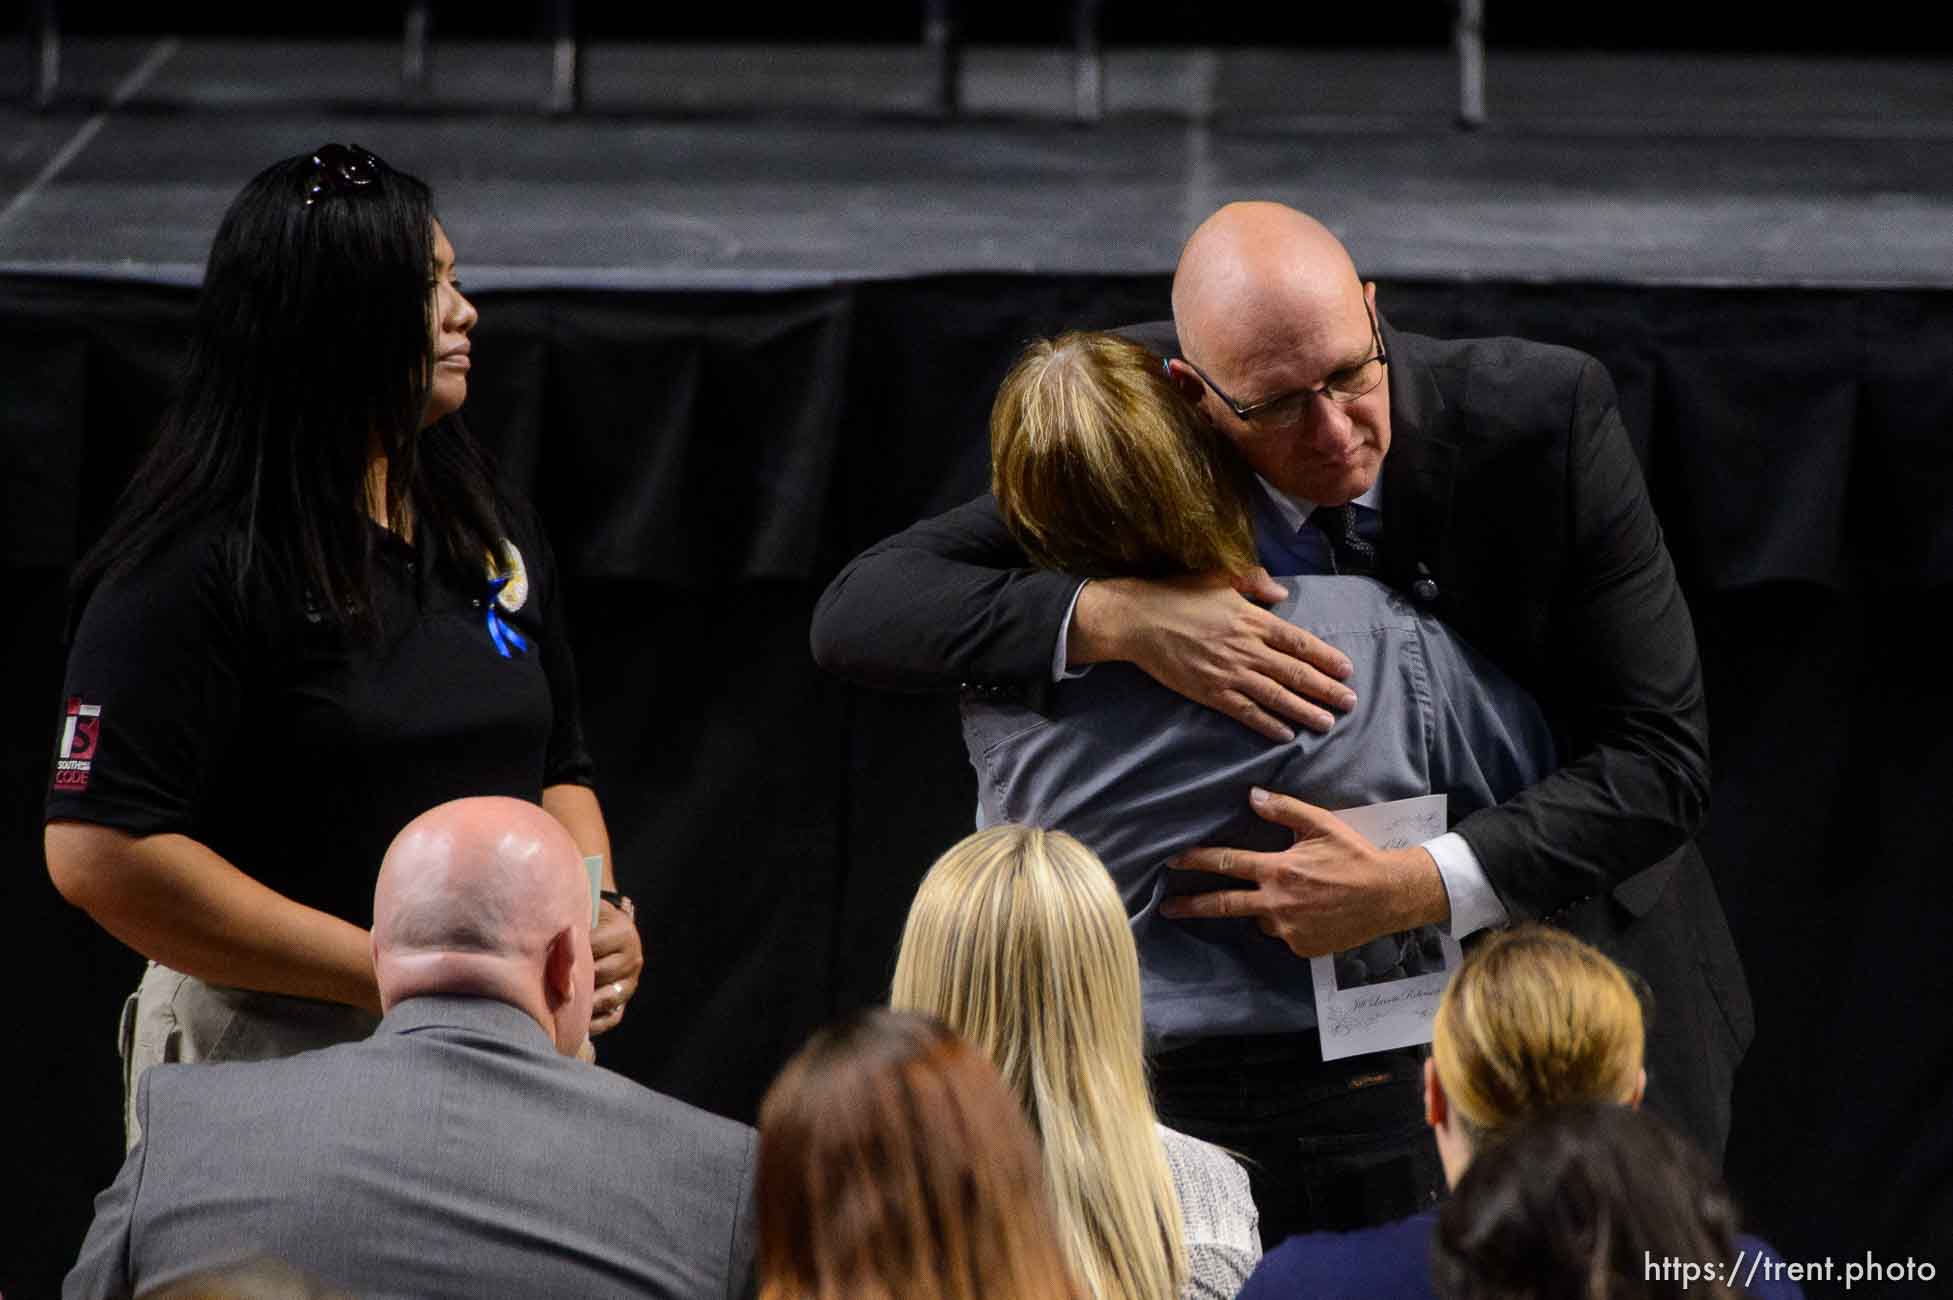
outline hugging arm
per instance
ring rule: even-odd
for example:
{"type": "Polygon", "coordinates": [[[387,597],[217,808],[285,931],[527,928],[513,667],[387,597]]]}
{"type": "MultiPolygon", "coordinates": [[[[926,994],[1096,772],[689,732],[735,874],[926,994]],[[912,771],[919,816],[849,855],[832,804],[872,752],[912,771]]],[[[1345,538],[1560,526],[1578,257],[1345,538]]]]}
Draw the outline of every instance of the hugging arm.
{"type": "Polygon", "coordinates": [[[839,574],[816,605],[811,637],[814,656],[823,667],[860,684],[888,689],[929,689],[969,684],[1011,686],[1032,709],[1044,710],[1062,634],[1071,667],[1118,660],[1133,663],[1170,689],[1278,741],[1290,737],[1284,720],[1321,731],[1332,725],[1330,714],[1311,700],[1346,710],[1355,702],[1340,681],[1351,669],[1341,652],[1250,602],[1279,600],[1283,591],[1262,572],[1237,580],[1212,575],[1160,580],[1121,578],[1093,582],[1032,568],[988,495],[914,526],[866,551],[839,574]]]}
{"type": "Polygon", "coordinates": [[[946,513],[922,521],[870,548],[844,568],[822,595],[816,607],[811,632],[812,653],[820,666],[860,685],[897,690],[950,689],[966,682],[1015,686],[1037,701],[1050,682],[1054,650],[1081,580],[1033,568],[1003,522],[993,498],[986,494],[946,513]]]}

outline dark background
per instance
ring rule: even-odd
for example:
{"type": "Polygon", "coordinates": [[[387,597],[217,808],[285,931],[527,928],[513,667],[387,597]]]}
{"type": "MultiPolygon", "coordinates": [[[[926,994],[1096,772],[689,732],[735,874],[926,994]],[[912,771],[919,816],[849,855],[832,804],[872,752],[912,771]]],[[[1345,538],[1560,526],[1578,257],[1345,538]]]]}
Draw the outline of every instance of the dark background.
{"type": "MultiPolygon", "coordinates": [[[[1166,277],[1056,273],[900,277],[785,292],[472,292],[483,311],[469,418],[545,516],[568,580],[586,716],[624,887],[639,899],[648,963],[643,989],[603,1058],[641,1081],[744,1119],[783,1058],[825,1018],[883,995],[907,898],[929,861],[972,826],[973,790],[949,698],[860,693],[820,674],[805,649],[813,599],[846,558],[881,536],[981,489],[984,417],[995,383],[1024,339],[1062,327],[1117,324],[1164,315],[1166,277]]],[[[1565,281],[1545,249],[1537,278],[1384,279],[1380,301],[1397,327],[1450,335],[1509,333],[1584,347],[1610,365],[1692,604],[1708,677],[1715,763],[1711,817],[1701,837],[1753,985],[1759,1036],[1740,1077],[1728,1174],[1755,1227],[1791,1259],[1931,1259],[1953,1279],[1953,886],[1953,691],[1945,665],[1953,568],[1953,290],[1670,287],[1565,281]]],[[[15,1027],[5,1145],[15,1211],[0,1239],[0,1293],[51,1295],[120,1156],[114,1016],[141,963],[53,893],[40,853],[40,815],[59,702],[66,572],[101,527],[166,398],[193,291],[128,281],[0,275],[0,591],[6,594],[0,899],[15,1027]]],[[[1604,8],[1488,0],[1487,43],[1501,50],[1799,52],[1813,81],[1866,75],[1827,56],[1944,57],[1953,44],[1899,5],[1728,13],[1697,3],[1604,8]]],[[[1450,8],[1108,3],[1102,25],[1109,44],[1443,49],[1450,8]]],[[[585,34],[600,41],[916,42],[921,5],[585,6],[585,34]]],[[[398,37],[400,5],[142,7],[65,3],[67,33],[398,37]]],[[[1833,206],[1947,189],[1939,171],[1806,162],[1806,144],[1769,149],[1737,137],[1732,152],[1769,157],[1786,193],[1826,172],[1833,206]]],[[[972,42],[1062,46],[1065,7],[1017,2],[965,7],[972,42]]],[[[438,3],[437,35],[535,40],[544,8],[438,3]]],[[[1607,173],[1592,141],[1514,137],[1558,171],[1607,173]]],[[[181,158],[164,147],[139,159],[138,181],[180,175],[181,158]]],[[[65,137],[96,105],[80,91],[49,124],[65,137]]],[[[1289,147],[1273,136],[1230,141],[1221,156],[1289,147]]],[[[1687,196],[1706,169],[1657,180],[1687,196]]],[[[1526,173],[1495,173],[1491,190],[1520,192],[1526,173]]],[[[1930,122],[1919,150],[1953,148],[1930,122]]]]}
{"type": "MultiPolygon", "coordinates": [[[[820,674],[805,649],[811,603],[839,564],[867,543],[982,486],[987,397],[1022,339],[1064,325],[1112,325],[1165,311],[1165,277],[960,276],[779,293],[482,293],[471,410],[476,430],[542,508],[568,579],[586,715],[623,886],[638,898],[648,962],[642,990],[603,1058],[645,1082],[744,1119],[785,1054],[828,1016],[884,995],[895,938],[915,879],[972,822],[973,790],[949,698],[860,693],[820,674]]],[[[1757,1228],[1791,1257],[1945,1257],[1953,1232],[1953,976],[1944,957],[1953,779],[1946,603],[1953,574],[1953,295],[1385,282],[1379,300],[1399,327],[1451,334],[1508,331],[1594,350],[1613,370],[1699,625],[1710,691],[1717,779],[1704,842],[1754,987],[1759,1033],[1740,1080],[1729,1173],[1757,1228]]],[[[10,1153],[34,1210],[0,1265],[0,1289],[39,1294],[71,1259],[95,1191],[120,1160],[112,1024],[139,962],[56,897],[39,865],[39,810],[59,692],[64,569],[102,523],[164,397],[193,297],[181,288],[0,278],[0,452],[8,456],[3,544],[14,663],[5,698],[9,861],[0,880],[22,1006],[10,1153]]]]}

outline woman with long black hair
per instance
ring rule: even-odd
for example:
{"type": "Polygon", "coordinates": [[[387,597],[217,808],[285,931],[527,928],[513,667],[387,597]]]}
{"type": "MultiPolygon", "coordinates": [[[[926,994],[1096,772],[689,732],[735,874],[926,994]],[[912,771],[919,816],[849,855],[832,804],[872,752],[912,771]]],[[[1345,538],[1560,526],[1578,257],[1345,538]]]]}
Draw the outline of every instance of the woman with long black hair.
{"type": "Polygon", "coordinates": [[[135,1078],[155,1060],[261,1059],[365,1035],[378,1007],[367,928],[377,864],[393,834],[420,811],[459,796],[503,794],[535,800],[563,822],[586,855],[603,858],[594,1034],[615,1026],[636,987],[642,956],[628,901],[616,894],[607,834],[582,738],[560,588],[551,553],[531,512],[498,487],[491,464],[456,415],[467,394],[475,310],[464,296],[426,185],[357,146],[330,145],[267,167],[230,204],[212,247],[179,392],[106,533],[76,569],[77,608],[44,835],[50,872],[60,892],[152,962],[122,1024],[131,1143],[136,1139],[135,1078]]]}

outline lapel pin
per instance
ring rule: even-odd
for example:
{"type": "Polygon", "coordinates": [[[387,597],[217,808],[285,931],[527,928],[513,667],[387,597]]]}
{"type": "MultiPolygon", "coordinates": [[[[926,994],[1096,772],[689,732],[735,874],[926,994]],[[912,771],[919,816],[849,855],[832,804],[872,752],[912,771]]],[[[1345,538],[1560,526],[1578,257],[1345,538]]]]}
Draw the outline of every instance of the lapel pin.
{"type": "Polygon", "coordinates": [[[1412,582],[1411,593],[1419,603],[1430,604],[1436,601],[1440,593],[1438,585],[1431,576],[1427,565],[1421,561],[1417,564],[1418,577],[1412,582]]]}

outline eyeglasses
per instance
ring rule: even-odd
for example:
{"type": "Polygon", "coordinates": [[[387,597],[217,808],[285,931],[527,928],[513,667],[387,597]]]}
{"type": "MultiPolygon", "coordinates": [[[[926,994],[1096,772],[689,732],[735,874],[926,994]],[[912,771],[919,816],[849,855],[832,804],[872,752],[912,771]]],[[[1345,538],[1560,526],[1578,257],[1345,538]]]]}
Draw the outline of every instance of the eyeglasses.
{"type": "Polygon", "coordinates": [[[305,206],[311,206],[320,199],[331,195],[356,193],[378,183],[382,164],[376,156],[356,144],[345,146],[329,142],[311,156],[313,175],[308,185],[305,206]]]}
{"type": "Polygon", "coordinates": [[[1389,359],[1382,342],[1375,312],[1366,306],[1371,325],[1375,353],[1369,358],[1335,372],[1320,386],[1304,388],[1246,405],[1237,402],[1196,365],[1185,357],[1179,358],[1242,420],[1255,428],[1279,428],[1293,424],[1313,399],[1322,396],[1340,404],[1350,403],[1372,392],[1382,382],[1389,359]]]}

